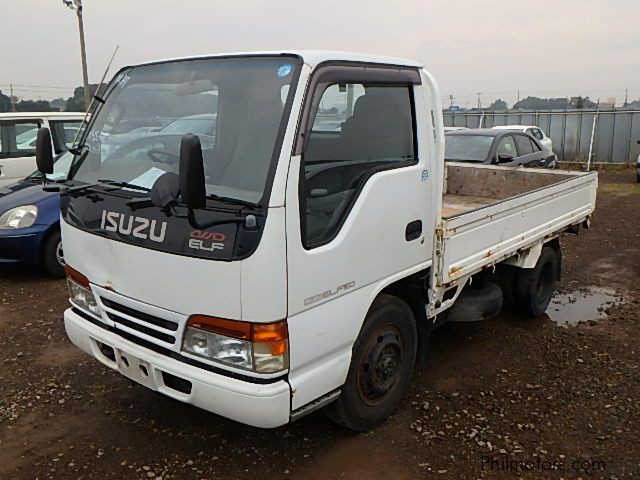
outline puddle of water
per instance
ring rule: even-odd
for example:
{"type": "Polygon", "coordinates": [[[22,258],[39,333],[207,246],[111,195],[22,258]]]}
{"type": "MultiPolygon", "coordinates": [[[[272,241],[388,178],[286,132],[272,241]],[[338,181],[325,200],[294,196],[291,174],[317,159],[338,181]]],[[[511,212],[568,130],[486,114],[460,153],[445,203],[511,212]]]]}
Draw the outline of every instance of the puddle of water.
{"type": "Polygon", "coordinates": [[[582,321],[599,320],[606,318],[607,316],[603,309],[620,303],[620,298],[614,290],[603,288],[591,287],[584,291],[580,291],[564,294],[556,294],[550,304],[546,312],[550,319],[560,326],[567,326],[574,325],[582,321]]]}

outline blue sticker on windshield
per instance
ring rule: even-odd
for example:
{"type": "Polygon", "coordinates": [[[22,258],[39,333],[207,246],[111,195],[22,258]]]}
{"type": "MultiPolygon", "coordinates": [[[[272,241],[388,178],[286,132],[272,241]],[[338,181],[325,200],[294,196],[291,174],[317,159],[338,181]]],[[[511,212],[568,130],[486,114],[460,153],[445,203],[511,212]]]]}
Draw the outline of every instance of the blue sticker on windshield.
{"type": "Polygon", "coordinates": [[[291,73],[292,69],[292,65],[290,64],[284,64],[279,67],[279,68],[277,72],[278,77],[282,78],[285,77],[291,73]]]}

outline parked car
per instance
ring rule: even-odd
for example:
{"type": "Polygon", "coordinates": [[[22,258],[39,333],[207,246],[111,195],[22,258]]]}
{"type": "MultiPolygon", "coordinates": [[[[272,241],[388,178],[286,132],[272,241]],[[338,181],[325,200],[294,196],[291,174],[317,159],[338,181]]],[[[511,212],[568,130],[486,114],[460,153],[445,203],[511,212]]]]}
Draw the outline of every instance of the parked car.
{"type": "Polygon", "coordinates": [[[469,128],[467,127],[444,127],[444,131],[445,133],[453,131],[467,130],[469,128]]]}
{"type": "Polygon", "coordinates": [[[0,187],[11,184],[23,178],[36,169],[35,158],[35,147],[37,132],[40,127],[46,127],[50,129],[54,151],[58,154],[66,150],[72,143],[80,127],[85,114],[80,112],[72,112],[14,113],[0,113],[0,187]]]}
{"type": "MultiPolygon", "coordinates": [[[[65,273],[63,252],[60,233],[59,216],[60,206],[59,193],[45,192],[42,187],[42,173],[36,172],[13,184],[0,188],[0,264],[19,263],[44,266],[52,275],[62,277],[65,273]]],[[[56,158],[54,165],[54,173],[46,176],[49,182],[60,182],[66,180],[73,156],[70,152],[64,152],[56,158]]]]}
{"type": "Polygon", "coordinates": [[[544,168],[554,168],[558,165],[555,155],[543,149],[536,139],[525,133],[496,129],[469,129],[445,133],[445,161],[470,162],[488,164],[499,164],[505,166],[520,166],[544,168]]]}
{"type": "Polygon", "coordinates": [[[130,143],[138,141],[142,138],[152,136],[159,136],[184,133],[182,132],[189,132],[198,135],[206,135],[215,138],[217,113],[211,114],[199,114],[182,117],[175,120],[163,127],[139,127],[126,133],[108,135],[103,133],[104,137],[102,141],[102,153],[105,158],[118,149],[130,143]]]}
{"type": "Polygon", "coordinates": [[[504,126],[497,126],[491,127],[494,129],[509,130],[527,133],[536,139],[543,148],[544,149],[550,152],[553,152],[553,147],[552,140],[545,134],[543,130],[536,126],[520,125],[506,125],[504,126]]]}

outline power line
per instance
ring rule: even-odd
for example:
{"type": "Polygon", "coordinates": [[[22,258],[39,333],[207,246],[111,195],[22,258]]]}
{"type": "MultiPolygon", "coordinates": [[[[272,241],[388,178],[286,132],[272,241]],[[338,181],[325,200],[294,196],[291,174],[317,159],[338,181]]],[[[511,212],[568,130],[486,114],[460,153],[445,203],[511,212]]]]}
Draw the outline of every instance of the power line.
{"type": "Polygon", "coordinates": [[[14,90],[22,92],[26,92],[47,93],[51,93],[62,94],[66,92],[72,92],[73,90],[74,89],[63,91],[54,90],[40,89],[35,89],[17,88],[16,89],[14,85],[14,90]]]}
{"type": "Polygon", "coordinates": [[[8,86],[12,85],[15,87],[37,88],[44,89],[55,90],[59,89],[64,90],[72,90],[77,87],[69,86],[65,87],[59,86],[37,85],[16,84],[14,83],[12,84],[9,83],[5,84],[0,84],[0,86],[8,86]]]}

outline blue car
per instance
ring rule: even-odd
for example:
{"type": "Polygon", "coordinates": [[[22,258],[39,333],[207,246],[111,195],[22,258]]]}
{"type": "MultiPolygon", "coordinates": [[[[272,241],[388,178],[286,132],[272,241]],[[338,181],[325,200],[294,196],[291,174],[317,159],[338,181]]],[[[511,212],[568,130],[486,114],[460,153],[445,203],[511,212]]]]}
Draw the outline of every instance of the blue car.
{"type": "MultiPolygon", "coordinates": [[[[0,187],[0,264],[15,263],[43,266],[50,274],[60,277],[65,276],[63,251],[60,233],[60,200],[59,193],[45,192],[42,187],[42,174],[36,172],[20,181],[6,187],[0,187]]],[[[54,173],[47,176],[49,182],[64,181],[67,177],[73,155],[67,152],[58,156],[54,164],[54,173]]]]}

